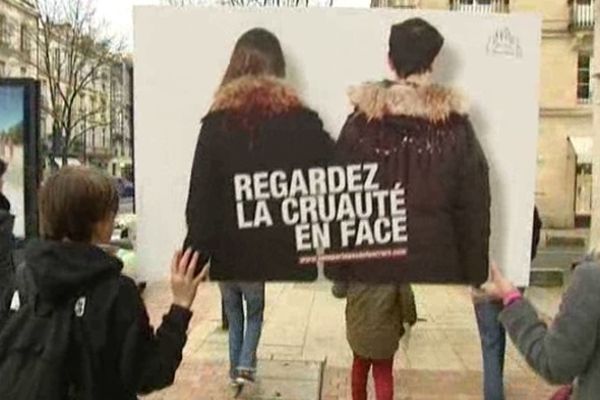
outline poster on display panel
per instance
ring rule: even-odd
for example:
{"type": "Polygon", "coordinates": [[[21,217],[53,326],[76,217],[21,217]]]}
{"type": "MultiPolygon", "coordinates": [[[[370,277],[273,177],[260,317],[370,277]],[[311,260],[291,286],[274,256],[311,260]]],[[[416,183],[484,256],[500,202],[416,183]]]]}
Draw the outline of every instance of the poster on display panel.
{"type": "Polygon", "coordinates": [[[39,148],[39,83],[32,79],[18,79],[2,78],[0,82],[0,158],[6,165],[6,170],[2,178],[2,197],[0,207],[8,210],[14,217],[14,223],[13,232],[16,238],[36,237],[38,233],[37,200],[37,190],[39,183],[39,170],[38,166],[39,148]]]}
{"type": "Polygon", "coordinates": [[[212,280],[309,281],[317,279],[322,266],[326,278],[384,282],[395,281],[478,284],[487,278],[488,260],[494,259],[518,285],[528,285],[536,160],[541,20],[528,14],[486,15],[422,10],[169,8],[165,7],[139,7],[135,9],[135,80],[136,126],[142,134],[136,136],[136,192],[139,217],[138,250],[144,276],[151,280],[166,277],[170,251],[183,243],[201,251],[211,266],[212,280]],[[251,63],[254,45],[268,53],[264,65],[251,63]],[[430,66],[400,72],[419,61],[415,57],[433,60],[430,66]]]}

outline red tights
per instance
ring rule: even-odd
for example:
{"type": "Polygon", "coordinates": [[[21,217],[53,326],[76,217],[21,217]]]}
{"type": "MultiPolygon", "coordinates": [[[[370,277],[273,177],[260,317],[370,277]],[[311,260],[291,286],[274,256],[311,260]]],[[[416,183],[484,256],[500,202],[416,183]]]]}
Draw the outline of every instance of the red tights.
{"type": "Polygon", "coordinates": [[[352,400],[367,400],[367,385],[369,372],[372,365],[373,371],[373,375],[377,400],[393,400],[394,387],[393,370],[393,359],[379,360],[364,359],[355,354],[352,369],[352,400]]]}

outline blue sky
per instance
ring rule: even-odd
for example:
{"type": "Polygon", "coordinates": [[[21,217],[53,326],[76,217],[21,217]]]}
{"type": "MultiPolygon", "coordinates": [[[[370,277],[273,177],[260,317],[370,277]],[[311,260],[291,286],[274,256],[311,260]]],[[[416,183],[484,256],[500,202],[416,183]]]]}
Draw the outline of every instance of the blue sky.
{"type": "Polygon", "coordinates": [[[23,120],[23,108],[24,104],[23,100],[24,92],[23,88],[19,87],[0,87],[0,131],[13,126],[23,120]]]}

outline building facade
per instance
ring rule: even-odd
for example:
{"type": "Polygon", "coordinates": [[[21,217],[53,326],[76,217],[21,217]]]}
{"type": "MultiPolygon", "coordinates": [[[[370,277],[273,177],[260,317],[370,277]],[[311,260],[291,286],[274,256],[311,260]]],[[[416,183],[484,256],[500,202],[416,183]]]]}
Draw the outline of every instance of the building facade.
{"type": "Polygon", "coordinates": [[[36,41],[31,39],[35,34],[37,27],[38,15],[35,8],[31,2],[20,0],[0,0],[0,77],[9,77],[13,78],[30,77],[36,77],[36,64],[37,56],[36,41]]]}
{"type": "Polygon", "coordinates": [[[592,50],[595,0],[375,0],[375,5],[391,7],[414,8],[425,8],[477,13],[533,12],[543,15],[543,24],[541,58],[540,125],[538,140],[538,161],[536,201],[546,228],[563,229],[589,226],[591,211],[591,190],[592,186],[591,171],[592,137],[592,79],[591,68],[593,60],[592,50]]]}
{"type": "MultiPolygon", "coordinates": [[[[111,60],[96,70],[90,83],[86,85],[84,90],[79,90],[72,110],[73,120],[77,122],[72,132],[73,142],[70,146],[69,159],[73,164],[92,164],[121,176],[124,169],[131,168],[132,138],[132,107],[131,84],[132,63],[120,54],[114,54],[111,60]]],[[[53,26],[49,41],[50,45],[46,47],[45,40],[34,2],[26,0],[0,0],[0,77],[18,78],[22,77],[39,79],[41,87],[42,115],[41,125],[41,140],[47,152],[54,152],[65,143],[53,143],[53,123],[52,110],[57,108],[57,103],[51,100],[51,85],[60,85],[63,93],[69,93],[69,85],[73,85],[72,74],[67,67],[67,60],[72,54],[72,49],[68,48],[68,41],[60,39],[67,36],[70,28],[67,24],[53,26]],[[52,65],[43,62],[47,52],[52,65]],[[58,80],[56,74],[62,74],[58,80]]],[[[79,65],[82,76],[93,67],[95,60],[79,65]]],[[[58,156],[53,159],[49,156],[48,161],[61,165],[62,159],[58,156]]]]}
{"type": "Polygon", "coordinates": [[[133,181],[133,64],[130,57],[126,56],[118,59],[111,68],[110,111],[110,133],[112,144],[112,158],[109,167],[110,173],[115,176],[121,176],[133,181]]]}

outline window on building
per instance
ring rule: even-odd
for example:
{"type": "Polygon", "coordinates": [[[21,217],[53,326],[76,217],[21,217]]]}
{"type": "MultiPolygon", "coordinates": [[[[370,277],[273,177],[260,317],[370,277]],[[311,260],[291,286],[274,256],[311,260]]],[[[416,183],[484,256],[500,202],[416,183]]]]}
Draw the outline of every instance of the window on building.
{"type": "Polygon", "coordinates": [[[48,135],[49,133],[46,132],[47,126],[46,127],[46,122],[45,118],[43,118],[40,120],[40,124],[41,134],[44,136],[48,135]]]}
{"type": "Polygon", "coordinates": [[[23,24],[22,23],[20,30],[20,50],[24,53],[28,52],[29,50],[29,35],[27,25],[23,24]]]}
{"type": "Polygon", "coordinates": [[[580,53],[578,59],[577,84],[577,98],[580,103],[589,103],[592,98],[592,80],[591,67],[593,59],[589,53],[580,53]]]}
{"type": "Polygon", "coordinates": [[[7,19],[5,15],[0,14],[0,45],[8,45],[9,43],[9,27],[7,19]]]}

